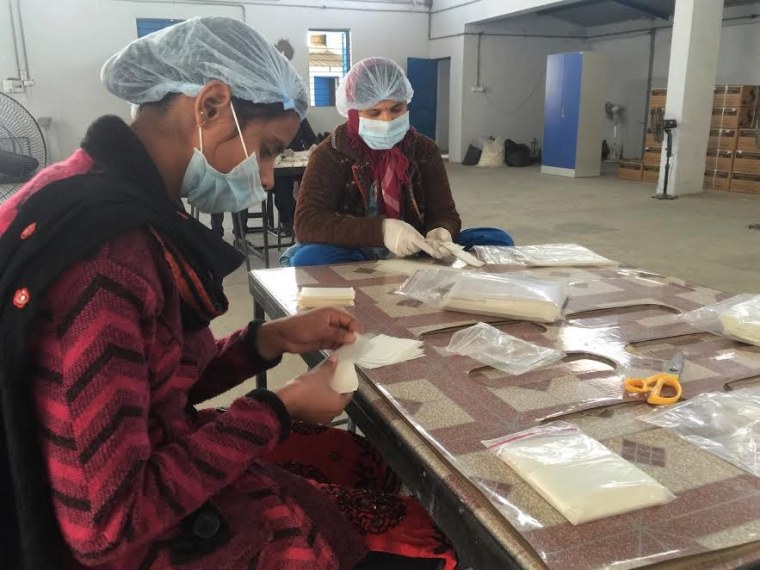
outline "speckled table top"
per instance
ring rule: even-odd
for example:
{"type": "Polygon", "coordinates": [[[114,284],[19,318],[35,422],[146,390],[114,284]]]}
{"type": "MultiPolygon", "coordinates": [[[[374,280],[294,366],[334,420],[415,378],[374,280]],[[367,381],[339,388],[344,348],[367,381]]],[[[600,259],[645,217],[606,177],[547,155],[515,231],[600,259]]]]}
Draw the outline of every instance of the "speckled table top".
{"type": "MultiPolygon", "coordinates": [[[[650,407],[622,389],[624,376],[657,373],[676,350],[684,352],[686,363],[682,377],[685,399],[704,392],[738,388],[760,377],[760,349],[696,331],[676,319],[678,314],[727,297],[724,293],[632,268],[548,268],[521,270],[532,276],[566,283],[570,293],[564,322],[549,325],[520,322],[494,323],[500,330],[529,341],[563,350],[568,357],[551,367],[514,377],[495,370],[483,370],[477,362],[462,356],[447,356],[443,350],[457,326],[497,319],[442,310],[393,293],[406,277],[386,272],[380,264],[365,263],[290,269],[257,270],[251,275],[287,313],[295,313],[298,287],[305,285],[355,287],[357,304],[349,309],[363,324],[367,331],[425,340],[426,357],[400,364],[363,372],[369,397],[384,401],[388,422],[403,423],[420,439],[421,452],[433,452],[444,459],[447,469],[438,475],[451,479],[467,506],[482,517],[484,525],[525,566],[570,569],[629,568],[658,563],[687,567],[735,567],[738,562],[760,558],[760,544],[739,547],[760,539],[760,480],[666,431],[635,419],[650,407]],[[481,445],[481,440],[499,437],[556,417],[572,422],[663,484],[678,497],[672,503],[577,526],[571,525],[516,474],[481,445]]],[[[516,271],[505,267],[488,266],[487,272],[516,271]]]]}

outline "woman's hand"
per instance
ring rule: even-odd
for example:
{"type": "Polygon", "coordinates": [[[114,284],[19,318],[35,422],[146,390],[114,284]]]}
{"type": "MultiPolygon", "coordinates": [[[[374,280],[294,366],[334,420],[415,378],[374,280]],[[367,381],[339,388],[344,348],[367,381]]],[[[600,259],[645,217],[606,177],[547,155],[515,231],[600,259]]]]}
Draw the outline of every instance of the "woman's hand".
{"type": "Polygon", "coordinates": [[[298,354],[323,349],[335,349],[355,341],[357,334],[361,332],[360,323],[351,315],[336,308],[322,308],[267,322],[260,326],[257,332],[256,345],[259,353],[265,360],[272,360],[287,352],[298,354]]]}
{"type": "Polygon", "coordinates": [[[425,240],[430,245],[434,252],[433,257],[440,259],[444,259],[452,255],[450,251],[443,244],[452,242],[452,238],[451,234],[447,229],[440,227],[428,231],[425,240]]]}
{"type": "Polygon", "coordinates": [[[330,356],[318,366],[310,371],[293,379],[282,387],[274,391],[281,400],[290,414],[291,418],[314,424],[327,423],[340,414],[351,400],[352,393],[340,394],[330,389],[330,382],[334,374],[337,362],[334,356],[330,356]]]}

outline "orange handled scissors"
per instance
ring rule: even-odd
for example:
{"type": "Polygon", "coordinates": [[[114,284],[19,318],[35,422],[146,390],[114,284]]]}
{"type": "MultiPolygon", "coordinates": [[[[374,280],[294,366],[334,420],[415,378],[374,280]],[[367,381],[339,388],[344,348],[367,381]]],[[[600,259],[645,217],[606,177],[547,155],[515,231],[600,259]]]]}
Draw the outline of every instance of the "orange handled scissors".
{"type": "Polygon", "coordinates": [[[629,378],[624,381],[625,389],[630,392],[637,393],[648,393],[647,402],[651,404],[662,405],[666,405],[676,403],[682,397],[682,387],[679,380],[680,375],[684,366],[684,354],[679,352],[673,356],[666,366],[664,372],[655,374],[646,378],[629,378]],[[667,392],[672,392],[673,395],[663,395],[662,392],[667,387],[667,392]]]}

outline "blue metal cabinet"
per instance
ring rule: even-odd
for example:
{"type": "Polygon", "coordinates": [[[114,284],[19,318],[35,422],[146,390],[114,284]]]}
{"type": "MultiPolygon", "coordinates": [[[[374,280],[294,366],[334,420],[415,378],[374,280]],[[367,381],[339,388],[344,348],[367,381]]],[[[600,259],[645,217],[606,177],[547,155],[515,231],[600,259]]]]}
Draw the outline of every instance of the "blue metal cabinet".
{"type": "Polygon", "coordinates": [[[599,174],[601,162],[602,115],[603,111],[601,59],[594,52],[572,52],[549,55],[547,59],[546,91],[545,98],[542,172],[567,176],[591,176],[599,174]]]}

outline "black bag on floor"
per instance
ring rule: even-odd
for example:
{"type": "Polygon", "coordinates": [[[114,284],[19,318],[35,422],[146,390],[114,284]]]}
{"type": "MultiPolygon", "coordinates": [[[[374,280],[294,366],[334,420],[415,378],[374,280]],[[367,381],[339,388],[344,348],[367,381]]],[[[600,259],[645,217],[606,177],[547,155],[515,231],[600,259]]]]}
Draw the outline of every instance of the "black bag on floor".
{"type": "Polygon", "coordinates": [[[482,150],[471,144],[470,144],[463,159],[462,164],[465,165],[478,165],[482,152],[482,150]]]}
{"type": "Polygon", "coordinates": [[[510,139],[505,140],[505,162],[508,166],[517,167],[529,166],[531,162],[531,152],[528,145],[516,143],[510,139]]]}

